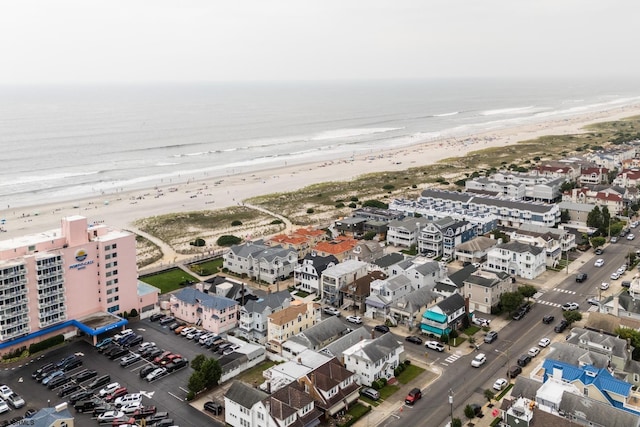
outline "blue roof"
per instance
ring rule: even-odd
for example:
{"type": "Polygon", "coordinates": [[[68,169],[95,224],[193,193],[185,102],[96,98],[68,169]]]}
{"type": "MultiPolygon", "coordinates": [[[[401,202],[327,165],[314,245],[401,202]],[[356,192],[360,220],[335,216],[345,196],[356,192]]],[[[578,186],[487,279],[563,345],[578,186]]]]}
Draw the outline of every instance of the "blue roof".
{"type": "Polygon", "coordinates": [[[435,321],[439,323],[447,324],[447,316],[443,314],[428,310],[423,314],[423,318],[424,318],[435,321]]]}
{"type": "Polygon", "coordinates": [[[599,369],[593,366],[589,365],[582,368],[560,361],[547,358],[543,364],[545,371],[545,381],[552,376],[554,367],[562,370],[562,379],[569,382],[580,381],[586,385],[592,384],[604,393],[614,393],[625,397],[630,394],[632,385],[630,383],[614,378],[606,368],[599,369]]]}
{"type": "Polygon", "coordinates": [[[227,298],[208,294],[193,288],[184,288],[173,295],[178,299],[188,304],[193,304],[191,305],[199,304],[205,307],[211,308],[218,311],[234,306],[238,305],[237,301],[227,298]]]}

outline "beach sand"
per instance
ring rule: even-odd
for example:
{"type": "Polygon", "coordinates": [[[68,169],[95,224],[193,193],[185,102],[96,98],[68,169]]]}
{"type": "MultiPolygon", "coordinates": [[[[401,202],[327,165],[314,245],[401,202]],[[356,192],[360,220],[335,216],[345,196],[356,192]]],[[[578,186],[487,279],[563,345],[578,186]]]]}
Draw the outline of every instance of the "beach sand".
{"type": "Polygon", "coordinates": [[[61,218],[73,215],[86,216],[90,222],[104,223],[113,227],[127,229],[136,220],[152,216],[178,212],[219,209],[239,204],[245,199],[261,195],[279,192],[290,192],[313,184],[331,181],[347,181],[365,173],[385,171],[396,171],[435,163],[445,158],[463,156],[469,152],[481,149],[504,146],[546,135],[560,135],[580,133],[583,126],[594,123],[622,119],[640,114],[640,104],[600,112],[574,116],[567,119],[542,122],[465,136],[426,142],[398,149],[393,149],[328,162],[300,164],[222,177],[195,177],[187,182],[160,186],[146,190],[126,191],[83,199],[22,208],[0,210],[0,218],[5,219],[4,232],[0,234],[0,240],[12,239],[20,236],[59,228],[61,218]]]}

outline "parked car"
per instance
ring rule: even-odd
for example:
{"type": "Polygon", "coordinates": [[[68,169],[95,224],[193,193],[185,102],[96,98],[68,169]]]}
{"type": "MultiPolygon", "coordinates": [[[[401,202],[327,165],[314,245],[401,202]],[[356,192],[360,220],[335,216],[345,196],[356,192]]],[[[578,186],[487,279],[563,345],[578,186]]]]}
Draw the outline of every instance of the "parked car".
{"type": "Polygon", "coordinates": [[[118,342],[128,335],[133,334],[133,330],[131,329],[124,329],[117,334],[113,336],[113,339],[117,342],[118,342]]]}
{"type": "Polygon", "coordinates": [[[621,274],[620,272],[616,271],[617,272],[613,272],[610,277],[613,280],[618,280],[620,278],[621,274]]]}
{"type": "Polygon", "coordinates": [[[602,255],[604,252],[605,251],[601,248],[596,248],[594,253],[596,254],[594,255],[602,255]]]}
{"type": "Polygon", "coordinates": [[[542,348],[543,348],[547,347],[550,343],[551,342],[550,339],[546,338],[542,338],[538,343],[538,346],[542,348]]]}
{"type": "Polygon", "coordinates": [[[416,403],[417,401],[421,399],[422,395],[421,390],[418,388],[413,388],[408,394],[405,398],[405,404],[412,405],[416,403]]]}
{"type": "Polygon", "coordinates": [[[163,376],[167,374],[167,369],[163,367],[161,368],[157,368],[153,371],[147,375],[146,380],[149,382],[151,382],[162,377],[163,376]]]}
{"type": "Polygon", "coordinates": [[[135,363],[141,359],[141,355],[137,353],[132,353],[126,356],[125,356],[120,359],[120,366],[125,367],[126,367],[134,363],[135,363]]]}
{"type": "Polygon", "coordinates": [[[522,369],[520,366],[516,365],[514,365],[509,368],[507,372],[507,377],[510,378],[514,378],[518,376],[522,371],[522,369]]]}
{"type": "Polygon", "coordinates": [[[104,397],[112,393],[117,389],[121,387],[120,383],[116,382],[114,382],[107,385],[101,389],[98,393],[99,397],[104,397]]]}
{"type": "Polygon", "coordinates": [[[483,365],[486,361],[486,356],[484,353],[480,353],[476,355],[472,361],[471,364],[472,367],[479,367],[483,365]]]}
{"type": "Polygon", "coordinates": [[[560,323],[554,327],[554,331],[557,333],[562,333],[568,326],[568,322],[564,319],[562,319],[560,323]]]}
{"type": "Polygon", "coordinates": [[[179,358],[166,365],[165,367],[169,373],[183,368],[187,366],[188,366],[188,359],[184,358],[179,358]]]}
{"type": "Polygon", "coordinates": [[[507,380],[503,378],[499,378],[494,382],[493,387],[494,390],[500,391],[502,390],[507,386],[508,382],[507,380]]]}
{"type": "Polygon", "coordinates": [[[175,321],[175,317],[171,316],[165,316],[162,318],[160,318],[159,323],[162,325],[167,325],[175,321]]]}
{"type": "Polygon", "coordinates": [[[491,331],[487,332],[484,338],[484,342],[487,343],[491,343],[495,341],[498,337],[498,333],[495,331],[491,331]]]}
{"type": "Polygon", "coordinates": [[[83,365],[83,361],[81,359],[75,358],[75,359],[68,361],[62,368],[62,370],[66,372],[74,369],[78,367],[83,365]]]}
{"type": "Polygon", "coordinates": [[[85,400],[80,400],[74,403],[74,408],[77,412],[84,413],[82,412],[93,411],[97,407],[103,404],[101,400],[97,398],[93,398],[85,400]]]}
{"type": "Polygon", "coordinates": [[[126,394],[116,398],[114,402],[115,406],[119,407],[133,403],[138,403],[142,402],[142,394],[138,393],[129,393],[131,394],[126,394]]]}
{"type": "Polygon", "coordinates": [[[488,319],[473,316],[472,323],[479,326],[484,327],[488,327],[490,323],[490,320],[488,319]]]}
{"type": "Polygon", "coordinates": [[[593,298],[588,298],[587,301],[588,304],[598,306],[600,304],[598,299],[591,297],[593,298]]]}
{"type": "Polygon", "coordinates": [[[103,423],[106,421],[112,421],[116,419],[123,418],[125,414],[123,412],[116,410],[111,410],[103,413],[98,416],[97,419],[99,423],[103,423]]]}
{"type": "Polygon", "coordinates": [[[422,344],[423,342],[423,341],[420,337],[416,336],[407,336],[405,339],[405,341],[415,344],[422,344]]]}
{"type": "Polygon", "coordinates": [[[58,397],[64,397],[69,395],[79,390],[81,386],[76,383],[71,382],[66,384],[57,392],[58,397]]]}
{"type": "Polygon", "coordinates": [[[68,401],[70,405],[74,405],[78,402],[84,400],[90,399],[93,395],[93,392],[92,392],[88,390],[81,390],[69,396],[68,401]]]}
{"type": "Polygon", "coordinates": [[[137,420],[151,416],[152,416],[157,412],[157,408],[154,406],[143,406],[143,407],[139,409],[132,414],[132,417],[137,420]]]}
{"type": "Polygon", "coordinates": [[[519,311],[515,313],[512,318],[514,319],[512,320],[520,320],[525,316],[525,312],[521,311],[519,311]]]}
{"type": "Polygon", "coordinates": [[[630,288],[631,284],[631,282],[629,281],[622,281],[621,284],[622,287],[626,288],[630,288]]]}
{"type": "Polygon", "coordinates": [[[164,351],[163,349],[155,348],[154,348],[147,351],[146,350],[143,352],[143,356],[149,360],[153,361],[157,357],[161,355],[164,351]]]}
{"type": "Polygon", "coordinates": [[[127,340],[123,345],[123,346],[128,348],[139,344],[143,342],[143,340],[144,340],[142,335],[136,335],[132,338],[127,340]]]}
{"type": "Polygon", "coordinates": [[[88,389],[93,390],[106,385],[111,381],[110,374],[106,374],[96,378],[90,383],[87,386],[88,389]]]}
{"type": "Polygon", "coordinates": [[[377,401],[380,397],[380,395],[378,391],[372,388],[368,387],[360,389],[360,395],[368,398],[374,401],[377,401]]]}
{"type": "Polygon", "coordinates": [[[425,343],[425,347],[431,349],[435,350],[439,352],[443,352],[445,349],[443,344],[439,342],[435,341],[428,341],[425,343]]]}
{"type": "Polygon", "coordinates": [[[384,325],[376,325],[374,328],[375,331],[379,332],[386,333],[390,332],[390,330],[388,326],[384,325]]]}
{"type": "Polygon", "coordinates": [[[1,398],[0,399],[0,414],[2,414],[10,411],[10,409],[7,403],[1,398]]]}
{"type": "Polygon", "coordinates": [[[547,315],[543,317],[542,322],[545,324],[549,324],[553,322],[555,318],[553,315],[547,315]]]}
{"type": "Polygon", "coordinates": [[[538,347],[533,347],[528,350],[528,355],[532,357],[536,357],[540,352],[540,348],[538,347]]]}
{"type": "Polygon", "coordinates": [[[123,356],[128,353],[129,353],[129,350],[125,348],[121,347],[116,349],[115,349],[109,353],[108,357],[112,360],[114,360],[123,356]]]}
{"type": "Polygon", "coordinates": [[[32,373],[32,377],[33,379],[37,379],[41,374],[51,371],[55,369],[55,364],[53,363],[48,363],[42,366],[32,373]]]}
{"type": "Polygon", "coordinates": [[[118,387],[118,388],[114,390],[110,393],[105,396],[104,399],[107,402],[112,402],[116,399],[127,394],[129,390],[125,387],[118,387]]]}
{"type": "Polygon", "coordinates": [[[51,373],[42,380],[42,384],[46,386],[48,385],[50,381],[51,381],[57,377],[64,375],[64,372],[61,370],[57,370],[51,373]]]}
{"type": "Polygon", "coordinates": [[[346,317],[346,320],[349,322],[357,324],[362,324],[362,318],[359,316],[355,316],[351,315],[346,317]]]}
{"type": "Polygon", "coordinates": [[[13,393],[7,397],[6,401],[9,405],[15,409],[17,409],[21,408],[25,406],[25,402],[23,398],[19,395],[14,392],[15,393],[13,393]]]}
{"type": "MultiPolygon", "coordinates": [[[[184,327],[186,328],[182,328],[179,333],[180,333],[181,336],[185,336],[197,329],[194,327],[184,327]]],[[[177,334],[180,328],[177,328],[174,332],[177,334]]]]}
{"type": "Polygon", "coordinates": [[[522,367],[525,367],[531,360],[531,356],[527,354],[523,355],[521,355],[517,360],[517,364],[522,367]]]}
{"type": "Polygon", "coordinates": [[[156,365],[154,365],[150,364],[146,365],[140,369],[139,374],[140,378],[147,378],[145,377],[158,367],[154,366],[156,365]]]}
{"type": "Polygon", "coordinates": [[[72,381],[72,378],[65,375],[61,375],[53,379],[47,384],[47,389],[52,390],[62,386],[72,381]]]}
{"type": "Polygon", "coordinates": [[[138,351],[141,352],[146,349],[151,348],[155,348],[157,343],[153,342],[145,341],[147,342],[142,342],[138,348],[138,351]]]}
{"type": "Polygon", "coordinates": [[[323,312],[328,315],[339,316],[340,316],[341,313],[340,312],[337,308],[328,306],[323,308],[323,312]]]}
{"type": "Polygon", "coordinates": [[[109,337],[105,338],[97,343],[95,347],[98,349],[100,349],[107,346],[109,344],[113,342],[113,338],[109,337]]]}
{"type": "Polygon", "coordinates": [[[9,396],[13,394],[13,390],[8,386],[4,384],[0,385],[0,398],[1,398],[6,400],[9,396]]]}
{"type": "Polygon", "coordinates": [[[212,401],[206,401],[204,405],[204,410],[213,413],[214,415],[218,415],[222,414],[223,409],[222,405],[216,402],[212,401]]]}
{"type": "Polygon", "coordinates": [[[160,320],[166,317],[166,315],[162,313],[155,313],[149,317],[149,320],[153,322],[160,320]]]}

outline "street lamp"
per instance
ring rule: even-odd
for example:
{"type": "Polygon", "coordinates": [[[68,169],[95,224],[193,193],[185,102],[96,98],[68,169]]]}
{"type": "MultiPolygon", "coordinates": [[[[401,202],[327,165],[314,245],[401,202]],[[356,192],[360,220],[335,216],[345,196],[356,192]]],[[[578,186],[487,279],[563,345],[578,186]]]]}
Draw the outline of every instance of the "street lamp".
{"type": "Polygon", "coordinates": [[[448,399],[450,406],[450,425],[453,427],[453,394],[451,389],[450,388],[449,393],[448,399]]]}
{"type": "Polygon", "coordinates": [[[501,351],[497,349],[495,349],[495,351],[501,354],[506,356],[507,360],[507,371],[509,370],[510,366],[510,351],[509,351],[514,342],[509,340],[502,340],[505,342],[511,345],[507,347],[506,352],[501,351]]]}

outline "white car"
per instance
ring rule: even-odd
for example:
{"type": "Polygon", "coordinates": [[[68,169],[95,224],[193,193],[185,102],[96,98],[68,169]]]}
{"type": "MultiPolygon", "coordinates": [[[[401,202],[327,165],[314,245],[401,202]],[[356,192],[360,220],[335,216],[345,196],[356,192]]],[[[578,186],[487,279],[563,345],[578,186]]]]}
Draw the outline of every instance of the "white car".
{"type": "Polygon", "coordinates": [[[196,328],[194,327],[187,327],[183,329],[180,334],[182,335],[180,336],[185,336],[185,337],[190,333],[196,330],[196,328]]]}
{"type": "Polygon", "coordinates": [[[337,308],[333,307],[324,307],[323,310],[324,313],[330,315],[336,316],[340,316],[340,312],[337,308]]]}
{"type": "Polygon", "coordinates": [[[133,330],[131,329],[126,329],[122,331],[114,336],[113,339],[116,341],[118,341],[127,336],[133,333],[133,330]]]}
{"type": "Polygon", "coordinates": [[[479,367],[483,365],[486,361],[486,356],[484,353],[480,353],[475,356],[476,357],[472,360],[471,365],[473,367],[479,367]]]}
{"type": "Polygon", "coordinates": [[[139,393],[130,393],[132,394],[127,394],[123,396],[121,396],[115,399],[114,404],[117,408],[118,407],[126,405],[133,403],[141,403],[142,401],[142,395],[139,393]]]}
{"type": "Polygon", "coordinates": [[[544,348],[546,348],[550,343],[550,339],[546,338],[542,338],[538,343],[538,346],[544,348]]]}
{"type": "Polygon", "coordinates": [[[435,350],[439,352],[443,352],[444,350],[445,349],[443,344],[439,342],[435,341],[428,341],[425,343],[425,347],[431,349],[435,350]]]}
{"type": "Polygon", "coordinates": [[[4,385],[0,385],[0,398],[4,399],[5,401],[10,395],[14,394],[13,393],[12,389],[8,386],[3,384],[4,385]]]}
{"type": "Polygon", "coordinates": [[[541,351],[539,347],[533,347],[529,349],[528,354],[529,356],[533,357],[537,356],[540,352],[541,351]]]}
{"type": "Polygon", "coordinates": [[[606,282],[602,282],[602,283],[600,287],[601,290],[605,290],[609,289],[610,284],[606,282]]]}
{"type": "Polygon", "coordinates": [[[484,327],[487,326],[489,326],[491,320],[479,317],[473,317],[472,322],[473,324],[484,327]]]}
{"type": "Polygon", "coordinates": [[[594,264],[595,267],[602,267],[604,264],[604,259],[600,258],[601,259],[597,259],[594,264]]]}
{"type": "Polygon", "coordinates": [[[503,390],[507,385],[508,384],[507,380],[503,378],[500,378],[496,380],[493,385],[493,389],[499,391],[503,390]]]}
{"type": "Polygon", "coordinates": [[[121,411],[126,415],[133,415],[133,413],[142,408],[142,401],[138,401],[140,402],[132,402],[121,406],[119,409],[121,411]]]}
{"type": "Polygon", "coordinates": [[[6,402],[2,399],[0,397],[0,414],[10,411],[10,409],[6,402]]]}
{"type": "Polygon", "coordinates": [[[612,273],[610,277],[612,280],[616,280],[620,278],[621,274],[620,273],[616,271],[617,272],[612,273]]]}
{"type": "Polygon", "coordinates": [[[120,384],[118,382],[114,382],[110,384],[109,384],[99,391],[99,396],[102,397],[106,396],[114,391],[119,388],[120,388],[120,384]]]}
{"type": "Polygon", "coordinates": [[[347,321],[352,323],[361,324],[362,322],[362,318],[359,316],[355,316],[349,315],[351,316],[347,316],[346,319],[347,321]]]}
{"type": "Polygon", "coordinates": [[[156,343],[154,342],[142,342],[139,347],[139,351],[141,351],[148,348],[152,347],[156,347],[156,343]]]}
{"type": "Polygon", "coordinates": [[[630,233],[630,234],[627,235],[627,240],[634,240],[635,236],[634,235],[630,233]]]}
{"type": "Polygon", "coordinates": [[[147,375],[146,380],[149,382],[153,381],[165,375],[167,372],[166,368],[158,368],[153,371],[147,375]]]}
{"type": "Polygon", "coordinates": [[[102,414],[99,415],[97,419],[99,423],[108,422],[124,417],[125,415],[122,411],[112,410],[111,411],[107,411],[102,414]]]}
{"type": "Polygon", "coordinates": [[[572,303],[566,303],[562,305],[562,309],[563,311],[567,311],[578,310],[579,308],[579,304],[574,302],[570,302],[572,303]]]}

